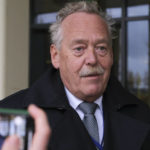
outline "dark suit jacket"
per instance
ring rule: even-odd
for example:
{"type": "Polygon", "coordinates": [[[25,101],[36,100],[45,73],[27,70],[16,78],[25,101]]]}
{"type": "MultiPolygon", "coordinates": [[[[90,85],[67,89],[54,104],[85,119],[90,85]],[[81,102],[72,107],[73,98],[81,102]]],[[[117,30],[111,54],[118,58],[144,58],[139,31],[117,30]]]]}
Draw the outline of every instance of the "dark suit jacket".
{"type": "MultiPolygon", "coordinates": [[[[94,145],[90,138],[88,133],[78,115],[70,106],[67,99],[64,89],[64,87],[59,76],[59,72],[53,69],[49,69],[31,88],[21,91],[15,94],[8,97],[0,102],[0,107],[19,108],[26,108],[30,103],[34,103],[42,108],[46,111],[52,130],[52,134],[49,145],[49,150],[96,150],[94,145]]],[[[118,81],[111,77],[109,81],[108,86],[104,94],[103,104],[104,114],[104,150],[150,150],[150,111],[148,107],[135,97],[124,90],[118,81]]]]}

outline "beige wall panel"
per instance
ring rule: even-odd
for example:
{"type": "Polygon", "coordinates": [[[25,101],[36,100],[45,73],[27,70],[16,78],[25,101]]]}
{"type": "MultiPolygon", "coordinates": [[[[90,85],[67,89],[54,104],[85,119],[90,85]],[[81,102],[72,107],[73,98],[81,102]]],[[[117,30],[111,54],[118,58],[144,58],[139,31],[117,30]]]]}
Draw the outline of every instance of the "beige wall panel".
{"type": "Polygon", "coordinates": [[[4,66],[2,70],[3,70],[4,77],[3,93],[4,93],[0,98],[6,96],[7,96],[21,89],[27,88],[28,86],[28,76],[29,48],[29,0],[3,0],[6,1],[5,9],[6,9],[4,16],[5,16],[5,28],[6,32],[4,33],[3,37],[5,37],[5,41],[3,41],[3,58],[6,60],[3,60],[4,66]]]}

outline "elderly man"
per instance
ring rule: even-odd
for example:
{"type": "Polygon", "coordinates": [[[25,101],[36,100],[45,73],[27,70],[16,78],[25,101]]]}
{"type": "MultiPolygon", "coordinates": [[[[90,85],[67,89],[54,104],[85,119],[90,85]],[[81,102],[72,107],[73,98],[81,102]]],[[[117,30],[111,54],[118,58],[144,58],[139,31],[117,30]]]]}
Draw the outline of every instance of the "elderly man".
{"type": "Polygon", "coordinates": [[[52,134],[48,149],[53,150],[124,150],[146,150],[150,149],[150,109],[135,97],[126,91],[116,79],[110,75],[113,62],[112,39],[112,22],[109,17],[105,16],[103,12],[99,11],[96,2],[76,2],[68,4],[62,9],[59,11],[56,22],[50,27],[52,43],[50,47],[51,60],[54,67],[49,69],[31,88],[21,91],[7,98],[0,103],[0,107],[25,108],[31,103],[33,103],[44,109],[47,114],[52,130],[52,134]]]}

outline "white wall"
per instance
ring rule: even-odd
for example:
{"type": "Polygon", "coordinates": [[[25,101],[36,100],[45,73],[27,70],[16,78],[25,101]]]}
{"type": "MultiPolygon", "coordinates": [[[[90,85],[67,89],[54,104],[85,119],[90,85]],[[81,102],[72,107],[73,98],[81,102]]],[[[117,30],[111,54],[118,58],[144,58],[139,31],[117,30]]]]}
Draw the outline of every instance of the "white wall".
{"type": "Polygon", "coordinates": [[[29,48],[29,0],[0,0],[0,99],[1,99],[21,89],[27,88],[28,86],[28,76],[29,48]]]}

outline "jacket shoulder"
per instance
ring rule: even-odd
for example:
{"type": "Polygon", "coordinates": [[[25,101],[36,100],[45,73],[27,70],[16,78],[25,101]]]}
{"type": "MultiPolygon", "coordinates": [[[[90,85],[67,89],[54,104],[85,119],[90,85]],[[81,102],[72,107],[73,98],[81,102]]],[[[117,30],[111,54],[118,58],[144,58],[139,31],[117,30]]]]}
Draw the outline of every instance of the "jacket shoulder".
{"type": "Polygon", "coordinates": [[[24,98],[28,90],[29,89],[25,89],[20,91],[19,91],[5,98],[0,101],[0,107],[7,108],[22,108],[24,103],[24,98]]]}

